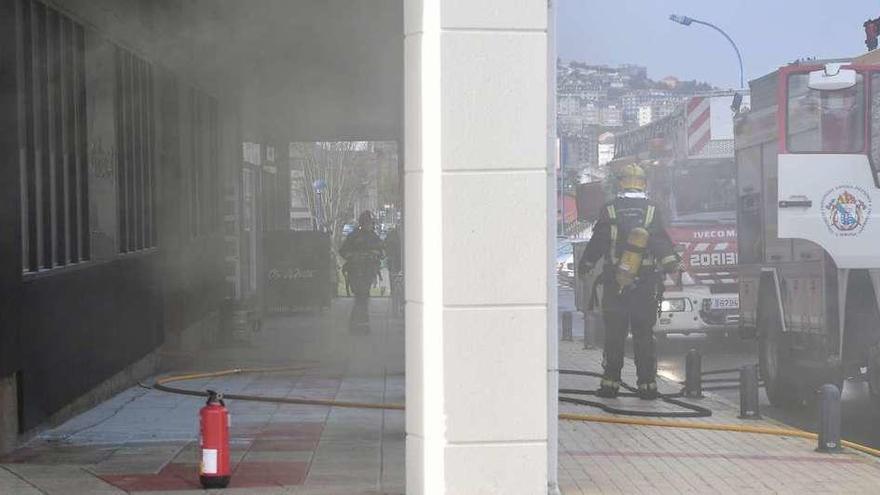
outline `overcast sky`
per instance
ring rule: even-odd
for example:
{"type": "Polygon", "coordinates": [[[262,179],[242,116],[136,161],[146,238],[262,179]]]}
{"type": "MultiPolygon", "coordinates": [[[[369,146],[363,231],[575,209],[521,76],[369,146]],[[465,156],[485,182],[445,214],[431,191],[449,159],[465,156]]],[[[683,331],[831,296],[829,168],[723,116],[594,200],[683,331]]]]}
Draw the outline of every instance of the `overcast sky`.
{"type": "Polygon", "coordinates": [[[646,66],[650,77],[656,80],[671,74],[683,79],[697,79],[725,88],[738,86],[739,71],[735,53],[722,35],[705,26],[693,25],[687,27],[668,21],[668,14],[677,13],[713,23],[725,30],[737,44],[742,54],[746,81],[767,73],[795,59],[808,57],[829,58],[854,56],[865,52],[863,22],[869,18],[880,17],[880,0],[557,0],[557,48],[559,57],[601,64],[631,63],[646,66]]]}

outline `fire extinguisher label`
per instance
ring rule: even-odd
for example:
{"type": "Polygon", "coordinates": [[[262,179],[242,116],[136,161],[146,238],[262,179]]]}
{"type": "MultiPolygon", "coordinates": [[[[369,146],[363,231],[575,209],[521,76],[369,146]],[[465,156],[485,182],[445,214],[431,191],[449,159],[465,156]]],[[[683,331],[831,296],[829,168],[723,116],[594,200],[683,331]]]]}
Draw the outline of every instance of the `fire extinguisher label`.
{"type": "Polygon", "coordinates": [[[218,469],[217,467],[218,449],[202,449],[201,474],[216,474],[218,469]]]}

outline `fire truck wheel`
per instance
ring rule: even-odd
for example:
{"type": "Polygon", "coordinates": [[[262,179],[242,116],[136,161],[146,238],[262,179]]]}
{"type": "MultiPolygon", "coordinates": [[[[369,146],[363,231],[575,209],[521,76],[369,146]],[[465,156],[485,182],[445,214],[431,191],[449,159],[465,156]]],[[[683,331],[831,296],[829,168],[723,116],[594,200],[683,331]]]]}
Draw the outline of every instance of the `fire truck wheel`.
{"type": "Polygon", "coordinates": [[[800,403],[797,384],[792,378],[793,371],[789,354],[785,349],[777,306],[775,298],[762,298],[767,303],[762,305],[759,320],[759,364],[761,376],[765,384],[765,390],[771,404],[777,407],[785,407],[800,403]]]}

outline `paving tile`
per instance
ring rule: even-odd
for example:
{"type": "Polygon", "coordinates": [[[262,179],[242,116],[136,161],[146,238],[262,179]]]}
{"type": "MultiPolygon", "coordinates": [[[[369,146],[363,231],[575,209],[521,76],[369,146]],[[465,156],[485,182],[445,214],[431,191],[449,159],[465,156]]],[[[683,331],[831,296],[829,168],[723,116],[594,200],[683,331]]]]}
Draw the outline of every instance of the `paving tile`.
{"type": "Polygon", "coordinates": [[[114,451],[110,456],[90,467],[89,471],[96,474],[152,474],[157,473],[184,448],[185,444],[177,443],[173,444],[135,444],[122,446],[114,451]]]}
{"type": "Polygon", "coordinates": [[[295,495],[397,495],[404,495],[404,490],[400,486],[378,489],[373,485],[369,484],[342,484],[314,485],[307,485],[294,488],[291,493],[295,495]]]}
{"type": "Polygon", "coordinates": [[[125,491],[156,491],[200,489],[197,464],[169,463],[157,474],[136,474],[106,475],[100,476],[103,480],[125,491]]]}
{"type": "Polygon", "coordinates": [[[286,438],[277,437],[273,438],[258,438],[254,440],[251,449],[259,451],[292,451],[315,450],[319,442],[319,438],[308,439],[294,438],[286,438]]]}
{"type": "Polygon", "coordinates": [[[314,451],[267,451],[249,450],[241,462],[275,462],[279,461],[288,462],[301,462],[310,463],[314,455],[314,451]]]}
{"type": "Polygon", "coordinates": [[[102,445],[72,445],[65,443],[48,443],[38,442],[33,445],[16,451],[3,458],[3,462],[16,463],[82,465],[99,463],[109,457],[117,447],[102,445]]]}
{"type": "Polygon", "coordinates": [[[242,487],[290,486],[302,484],[305,480],[308,467],[308,462],[286,461],[242,461],[236,468],[232,476],[230,487],[242,487]]]}
{"type": "Polygon", "coordinates": [[[324,428],[324,422],[286,422],[274,421],[259,429],[257,436],[260,438],[282,437],[305,438],[319,438],[324,428]]]}
{"type": "Polygon", "coordinates": [[[14,473],[19,477],[46,494],[74,494],[87,493],[99,495],[124,493],[121,490],[86,471],[79,466],[57,465],[50,466],[33,464],[12,464],[4,466],[7,470],[14,473]]]}
{"type": "Polygon", "coordinates": [[[0,494],[36,495],[40,495],[42,493],[36,487],[23,479],[18,475],[0,465],[0,494]]]}

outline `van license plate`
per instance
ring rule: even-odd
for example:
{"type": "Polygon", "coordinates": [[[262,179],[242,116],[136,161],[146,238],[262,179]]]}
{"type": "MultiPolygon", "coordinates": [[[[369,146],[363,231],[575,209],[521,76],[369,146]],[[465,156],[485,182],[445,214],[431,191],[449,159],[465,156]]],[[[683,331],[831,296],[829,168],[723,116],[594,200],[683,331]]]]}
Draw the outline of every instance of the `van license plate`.
{"type": "Polygon", "coordinates": [[[718,297],[712,299],[711,309],[739,309],[739,297],[718,297]]]}

